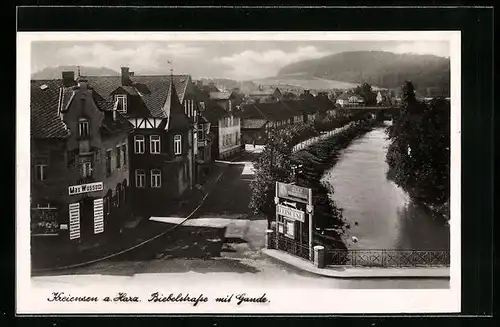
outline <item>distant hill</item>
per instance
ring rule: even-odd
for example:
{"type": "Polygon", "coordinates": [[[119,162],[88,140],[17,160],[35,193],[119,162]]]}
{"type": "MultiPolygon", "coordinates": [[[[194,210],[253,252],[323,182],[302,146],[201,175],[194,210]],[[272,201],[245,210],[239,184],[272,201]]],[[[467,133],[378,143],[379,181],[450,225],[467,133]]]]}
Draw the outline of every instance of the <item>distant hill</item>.
{"type": "MultiPolygon", "coordinates": [[[[74,71],[76,76],[78,69],[76,65],[69,65],[67,66],[47,67],[40,71],[33,73],[31,77],[33,79],[57,79],[62,77],[62,71],[74,71]]],[[[121,74],[109,68],[103,67],[80,66],[80,71],[83,76],[117,76],[121,74]]]]}
{"type": "Polygon", "coordinates": [[[399,54],[381,51],[350,51],[327,56],[318,59],[302,61],[290,64],[281,68],[277,75],[276,79],[311,79],[318,78],[353,83],[361,83],[365,82],[383,88],[399,88],[405,80],[411,80],[419,94],[432,96],[439,95],[449,96],[450,78],[450,59],[431,55],[399,54]]]}

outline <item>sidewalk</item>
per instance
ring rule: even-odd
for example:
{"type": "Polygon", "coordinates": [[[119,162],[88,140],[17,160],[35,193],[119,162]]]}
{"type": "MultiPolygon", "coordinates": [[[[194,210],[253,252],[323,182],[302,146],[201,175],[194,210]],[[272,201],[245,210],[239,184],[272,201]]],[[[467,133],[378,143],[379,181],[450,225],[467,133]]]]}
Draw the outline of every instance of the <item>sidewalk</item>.
{"type": "MultiPolygon", "coordinates": [[[[129,219],[125,219],[121,232],[110,233],[92,242],[84,242],[67,247],[55,246],[49,246],[42,248],[36,246],[36,250],[32,249],[32,270],[34,273],[56,269],[63,269],[68,266],[78,265],[90,262],[98,261],[104,258],[113,256],[118,253],[126,251],[145,241],[155,237],[170,230],[171,226],[150,222],[148,217],[132,217],[129,219]]],[[[206,194],[210,193],[221,177],[225,173],[227,166],[223,165],[215,164],[212,174],[201,188],[194,188],[186,195],[185,200],[181,202],[174,208],[172,208],[171,214],[180,217],[185,217],[194,212],[206,194]]]]}
{"type": "Polygon", "coordinates": [[[316,268],[313,263],[309,261],[292,255],[282,251],[271,249],[261,249],[262,253],[272,258],[286,264],[308,272],[326,277],[337,278],[444,278],[449,279],[450,275],[450,267],[422,268],[364,268],[341,266],[327,266],[324,268],[316,268]]]}

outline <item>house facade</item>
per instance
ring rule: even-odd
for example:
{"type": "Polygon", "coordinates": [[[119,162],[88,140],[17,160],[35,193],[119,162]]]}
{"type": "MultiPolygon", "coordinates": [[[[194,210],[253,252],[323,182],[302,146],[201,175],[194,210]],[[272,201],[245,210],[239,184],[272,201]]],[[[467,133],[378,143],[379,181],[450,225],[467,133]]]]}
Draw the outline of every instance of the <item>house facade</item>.
{"type": "Polygon", "coordinates": [[[130,192],[130,173],[129,136],[132,131],[132,126],[116,109],[113,104],[107,101],[89,85],[87,79],[80,77],[76,79],[73,72],[64,72],[62,79],[46,81],[31,81],[31,88],[31,214],[32,235],[54,235],[65,241],[76,242],[97,238],[121,227],[130,212],[129,202],[130,192]]]}
{"type": "Polygon", "coordinates": [[[214,137],[212,145],[213,149],[212,154],[215,154],[218,159],[226,159],[234,156],[241,152],[241,126],[239,117],[235,113],[237,109],[233,102],[235,98],[233,92],[219,92],[217,93],[211,92],[209,96],[207,109],[205,113],[207,118],[212,124],[212,134],[214,137]]]}
{"type": "Polygon", "coordinates": [[[175,204],[195,185],[201,181],[198,175],[201,165],[208,166],[210,162],[210,142],[209,137],[203,142],[198,142],[198,117],[200,113],[200,102],[195,85],[189,75],[141,75],[133,74],[128,67],[122,67],[121,76],[90,76],[89,83],[108,101],[113,103],[134,128],[129,138],[130,172],[130,183],[133,196],[132,204],[137,214],[143,216],[161,214],[175,204]],[[202,152],[205,156],[199,161],[202,152]]]}
{"type": "Polygon", "coordinates": [[[336,104],[337,104],[341,107],[356,107],[363,106],[365,103],[362,97],[356,95],[344,93],[344,94],[340,95],[336,100],[336,104]]]}

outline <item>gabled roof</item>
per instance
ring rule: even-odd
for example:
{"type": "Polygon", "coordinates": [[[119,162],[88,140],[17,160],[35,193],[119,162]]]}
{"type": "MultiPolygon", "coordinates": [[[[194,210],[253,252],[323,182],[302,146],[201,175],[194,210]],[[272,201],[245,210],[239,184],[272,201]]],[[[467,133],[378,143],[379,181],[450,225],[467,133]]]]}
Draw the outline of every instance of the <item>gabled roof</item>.
{"type": "MultiPolygon", "coordinates": [[[[288,108],[280,102],[275,102],[271,103],[258,103],[252,104],[260,114],[260,116],[264,117],[268,120],[275,121],[279,121],[287,119],[294,116],[294,113],[288,108]]],[[[246,117],[249,118],[258,118],[258,116],[246,117]]]]}
{"type": "MultiPolygon", "coordinates": [[[[61,79],[53,80],[31,80],[31,97],[30,101],[31,113],[30,117],[31,123],[30,133],[32,138],[42,139],[61,138],[65,138],[69,136],[69,131],[60,114],[65,112],[71,104],[74,98],[74,87],[64,87],[61,79]],[[42,85],[46,85],[48,87],[41,88],[42,85]]],[[[129,131],[133,126],[118,112],[116,121],[104,118],[102,128],[106,131],[110,132],[121,131],[129,131]]],[[[99,110],[107,111],[106,106],[113,106],[113,104],[108,103],[104,98],[93,89],[89,88],[92,93],[92,98],[99,110]]]]}
{"type": "MultiPolygon", "coordinates": [[[[108,101],[114,102],[113,95],[114,91],[120,88],[124,89],[127,93],[134,92],[134,94],[140,95],[144,103],[149,110],[152,117],[165,118],[165,114],[163,110],[163,106],[167,100],[167,96],[169,91],[170,79],[170,75],[136,75],[129,78],[132,80],[132,86],[122,86],[121,76],[88,76],[89,85],[95,89],[98,93],[108,101]]],[[[178,98],[183,102],[190,79],[190,75],[174,75],[173,79],[178,98]]]]}
{"type": "Polygon", "coordinates": [[[171,76],[168,90],[167,97],[163,111],[168,118],[167,125],[167,130],[186,130],[190,128],[190,122],[188,117],[185,113],[184,108],[181,103],[179,99],[178,94],[175,87],[175,83],[172,76],[171,76]]]}
{"type": "Polygon", "coordinates": [[[31,110],[30,121],[31,125],[30,132],[32,138],[65,138],[69,135],[69,131],[59,115],[58,110],[59,104],[62,97],[62,80],[59,79],[55,80],[31,80],[31,110]],[[45,85],[48,87],[42,90],[41,85],[45,85]]]}

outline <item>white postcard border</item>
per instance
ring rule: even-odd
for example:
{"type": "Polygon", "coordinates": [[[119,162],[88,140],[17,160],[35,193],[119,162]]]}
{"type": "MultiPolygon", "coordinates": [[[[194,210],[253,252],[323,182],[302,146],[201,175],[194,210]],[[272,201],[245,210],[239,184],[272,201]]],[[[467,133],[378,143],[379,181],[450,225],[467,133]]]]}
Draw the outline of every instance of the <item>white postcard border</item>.
{"type": "Polygon", "coordinates": [[[418,31],[384,32],[226,32],[222,33],[202,32],[136,32],[78,32],[23,32],[17,34],[17,75],[16,168],[16,310],[18,314],[107,313],[139,314],[144,313],[169,314],[234,313],[261,313],[265,314],[288,313],[294,314],[309,313],[431,313],[460,312],[461,301],[461,277],[460,270],[461,238],[460,181],[461,169],[460,118],[461,102],[460,74],[461,52],[459,31],[418,31]],[[451,78],[451,206],[450,235],[451,248],[450,289],[428,290],[400,290],[384,289],[372,290],[338,289],[329,290],[301,288],[297,284],[288,288],[268,286],[261,280],[252,282],[252,277],[234,273],[226,285],[210,285],[210,276],[199,273],[200,285],[182,285],[182,280],[174,280],[168,285],[159,286],[155,281],[155,274],[138,275],[133,277],[109,277],[101,275],[49,278],[30,278],[30,257],[29,253],[30,235],[29,217],[30,171],[30,87],[30,42],[35,41],[60,41],[136,40],[175,41],[222,40],[226,41],[257,40],[414,40],[450,40],[451,78]],[[244,292],[254,295],[266,293],[271,302],[267,304],[222,305],[212,302],[202,303],[195,307],[187,303],[180,304],[122,303],[53,303],[46,301],[52,291],[62,291],[73,294],[112,295],[120,291],[137,294],[145,300],[155,289],[167,294],[171,292],[191,292],[202,293],[209,297],[219,296],[223,293],[244,292]]]}

